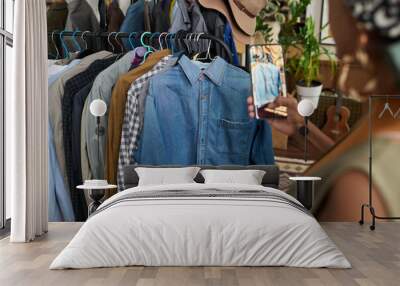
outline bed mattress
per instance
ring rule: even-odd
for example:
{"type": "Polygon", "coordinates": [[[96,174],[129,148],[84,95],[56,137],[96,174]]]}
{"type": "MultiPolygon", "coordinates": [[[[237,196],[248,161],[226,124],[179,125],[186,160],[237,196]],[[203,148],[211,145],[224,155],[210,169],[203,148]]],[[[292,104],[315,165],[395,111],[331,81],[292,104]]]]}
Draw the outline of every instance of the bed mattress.
{"type": "Polygon", "coordinates": [[[350,263],[327,235],[313,216],[294,198],[276,189],[259,186],[232,184],[195,184],[186,184],[138,187],[123,191],[105,201],[81,228],[72,240],[51,264],[50,269],[112,267],[140,265],[149,266],[274,266],[350,268],[350,263]]]}

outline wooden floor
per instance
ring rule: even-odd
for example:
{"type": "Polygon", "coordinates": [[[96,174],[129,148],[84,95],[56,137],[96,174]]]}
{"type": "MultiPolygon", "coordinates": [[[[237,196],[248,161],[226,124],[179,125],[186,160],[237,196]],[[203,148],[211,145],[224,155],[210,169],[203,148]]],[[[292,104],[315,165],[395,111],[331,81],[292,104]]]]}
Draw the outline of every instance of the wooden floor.
{"type": "Polygon", "coordinates": [[[169,286],[192,285],[224,285],[228,286],[295,285],[380,285],[385,286],[400,285],[400,223],[391,223],[379,223],[375,232],[371,232],[367,226],[360,226],[355,223],[322,223],[323,227],[354,266],[352,270],[305,269],[276,267],[176,267],[172,268],[160,267],[137,267],[79,270],[48,270],[49,264],[68,242],[80,227],[80,223],[56,223],[50,224],[50,229],[47,235],[30,244],[10,244],[7,238],[0,241],[0,286],[35,285],[66,285],[70,286],[79,285],[130,285],[143,286],[164,285],[169,286]]]}

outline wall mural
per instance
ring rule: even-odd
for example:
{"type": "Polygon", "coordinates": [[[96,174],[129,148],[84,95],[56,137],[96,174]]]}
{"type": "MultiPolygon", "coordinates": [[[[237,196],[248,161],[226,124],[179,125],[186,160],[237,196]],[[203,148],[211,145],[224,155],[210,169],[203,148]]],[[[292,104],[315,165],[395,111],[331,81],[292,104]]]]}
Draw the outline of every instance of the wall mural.
{"type": "MultiPolygon", "coordinates": [[[[87,5],[80,10],[91,23],[69,22],[68,3],[55,2],[48,12],[49,31],[62,31],[66,25],[78,35],[49,34],[49,51],[52,65],[63,55],[67,56],[62,61],[68,68],[92,58],[95,66],[88,65],[73,77],[78,87],[68,86],[62,105],[67,108],[50,116],[56,144],[54,155],[59,159],[61,175],[70,191],[75,214],[79,211],[81,220],[86,219],[86,202],[83,194],[74,193],[77,183],[89,178],[106,179],[123,190],[123,166],[134,164],[160,165],[225,164],[247,165],[276,164],[280,167],[280,190],[295,195],[296,184],[289,177],[304,175],[322,178],[316,186],[312,211],[321,220],[358,220],[362,203],[368,202],[369,140],[368,95],[396,94],[394,75],[390,67],[379,62],[385,55],[367,55],[365,49],[344,55],[340,51],[348,51],[347,43],[360,35],[358,28],[343,18],[329,24],[329,13],[353,15],[351,9],[340,1],[321,2],[320,17],[306,17],[306,10],[311,0],[298,1],[273,1],[274,6],[258,19],[257,26],[265,41],[277,40],[278,44],[254,45],[247,50],[247,55],[237,55],[234,41],[226,41],[227,51],[212,40],[200,39],[200,35],[176,32],[174,36],[157,32],[138,33],[147,29],[145,20],[137,24],[127,11],[121,11],[111,4],[108,8],[118,14],[119,21],[106,37],[94,40],[99,34],[80,32],[87,30],[98,31],[101,18],[87,5]],[[106,112],[98,120],[90,112],[90,102],[99,98],[106,102],[106,112]],[[271,38],[269,27],[271,21],[280,26],[279,34],[271,38]],[[247,56],[248,69],[252,74],[238,64],[240,56],[247,56]],[[340,59],[334,53],[327,45],[336,45],[340,59]],[[77,90],[80,97],[67,95],[77,90]],[[263,90],[270,96],[264,97],[258,90],[263,90]],[[118,32],[128,33],[124,38],[118,32]],[[64,151],[57,144],[66,146],[64,151]],[[254,114],[254,103],[258,114],[254,114]],[[65,20],[60,24],[56,20],[65,20]],[[199,83],[197,77],[204,80],[199,83]]],[[[374,168],[373,189],[377,210],[382,215],[400,214],[396,161],[400,156],[399,136],[400,100],[390,97],[376,97],[372,103],[373,163],[374,168]]],[[[49,94],[56,93],[60,89],[49,80],[49,94]]],[[[228,39],[235,39],[235,28],[227,31],[228,39]]],[[[206,6],[200,10],[206,14],[206,6]]],[[[131,5],[140,5],[140,0],[131,5]]],[[[388,37],[386,29],[383,38],[388,37]]]]}

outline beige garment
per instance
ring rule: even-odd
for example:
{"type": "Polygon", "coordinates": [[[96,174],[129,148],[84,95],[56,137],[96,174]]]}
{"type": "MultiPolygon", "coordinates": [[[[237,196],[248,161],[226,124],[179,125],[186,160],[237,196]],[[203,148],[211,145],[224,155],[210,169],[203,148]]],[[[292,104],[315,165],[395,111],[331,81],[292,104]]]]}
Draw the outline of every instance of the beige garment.
{"type": "MultiPolygon", "coordinates": [[[[400,201],[399,178],[400,144],[399,142],[388,138],[373,138],[373,170],[372,175],[373,184],[383,199],[384,204],[388,209],[389,216],[400,216],[400,201]]],[[[318,186],[315,195],[314,205],[312,211],[313,213],[317,212],[324,199],[338,178],[346,172],[354,170],[362,172],[368,177],[368,164],[369,148],[368,141],[359,145],[355,146],[339,157],[319,170],[313,172],[307,175],[323,177],[322,181],[318,186]]],[[[348,198],[351,199],[351,193],[348,198]]]]}
{"type": "Polygon", "coordinates": [[[68,180],[67,180],[64,148],[62,122],[62,98],[64,94],[64,87],[66,82],[73,77],[78,74],[86,70],[95,60],[102,59],[112,56],[112,53],[106,51],[102,51],[97,53],[90,55],[81,60],[81,62],[66,72],[55,82],[49,87],[48,105],[49,113],[49,119],[51,126],[53,129],[54,138],[54,142],[57,158],[60,168],[60,170],[66,184],[67,185],[68,180]]]}
{"type": "Polygon", "coordinates": [[[108,111],[108,122],[106,150],[106,167],[105,174],[110,184],[117,184],[117,176],[118,162],[121,138],[123,122],[124,123],[125,107],[128,91],[132,83],[141,76],[148,72],[164,57],[171,54],[171,50],[161,50],[151,54],[143,64],[120,77],[114,87],[110,101],[108,111]]]}
{"type": "Polygon", "coordinates": [[[67,65],[69,64],[79,56],[79,52],[73,52],[68,54],[70,55],[66,58],[61,59],[56,61],[55,62],[56,65],[67,65]]]}

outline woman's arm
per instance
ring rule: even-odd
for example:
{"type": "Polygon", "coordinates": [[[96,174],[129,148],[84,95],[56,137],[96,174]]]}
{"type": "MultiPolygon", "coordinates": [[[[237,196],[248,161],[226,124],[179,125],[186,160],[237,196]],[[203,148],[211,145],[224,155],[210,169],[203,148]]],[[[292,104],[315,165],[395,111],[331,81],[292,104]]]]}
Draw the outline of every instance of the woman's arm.
{"type": "MultiPolygon", "coordinates": [[[[297,108],[298,103],[296,99],[292,96],[285,97],[279,96],[274,102],[268,105],[268,108],[276,108],[280,106],[284,106],[288,108],[287,109],[288,115],[286,119],[266,119],[272,127],[281,132],[289,136],[298,137],[303,136],[299,133],[299,129],[304,126],[304,118],[298,113],[297,108]]],[[[310,122],[308,124],[308,139],[310,143],[322,152],[329,150],[335,143],[332,139],[320,130],[317,126],[310,122]]],[[[252,97],[249,97],[247,103],[248,101],[248,108],[249,116],[253,118],[255,117],[255,111],[252,97]]]]}
{"type": "MultiPolygon", "coordinates": [[[[331,191],[327,193],[327,195],[319,209],[316,215],[319,221],[356,221],[360,220],[361,205],[368,201],[368,190],[369,186],[368,177],[365,173],[354,170],[352,171],[347,171],[337,179],[332,187],[331,191]]],[[[373,205],[375,209],[376,215],[383,216],[388,216],[387,209],[379,192],[373,186],[372,193],[373,205]]],[[[370,213],[368,209],[365,209],[365,216],[367,220],[370,218],[370,213]]]]}
{"type": "MultiPolygon", "coordinates": [[[[335,142],[328,136],[324,133],[314,124],[312,122],[308,122],[308,141],[322,153],[324,153],[330,149],[334,144],[335,142]]],[[[304,124],[304,123],[302,123],[299,128],[305,125],[304,124]]],[[[300,134],[296,134],[293,136],[301,136],[300,134]]]]}

